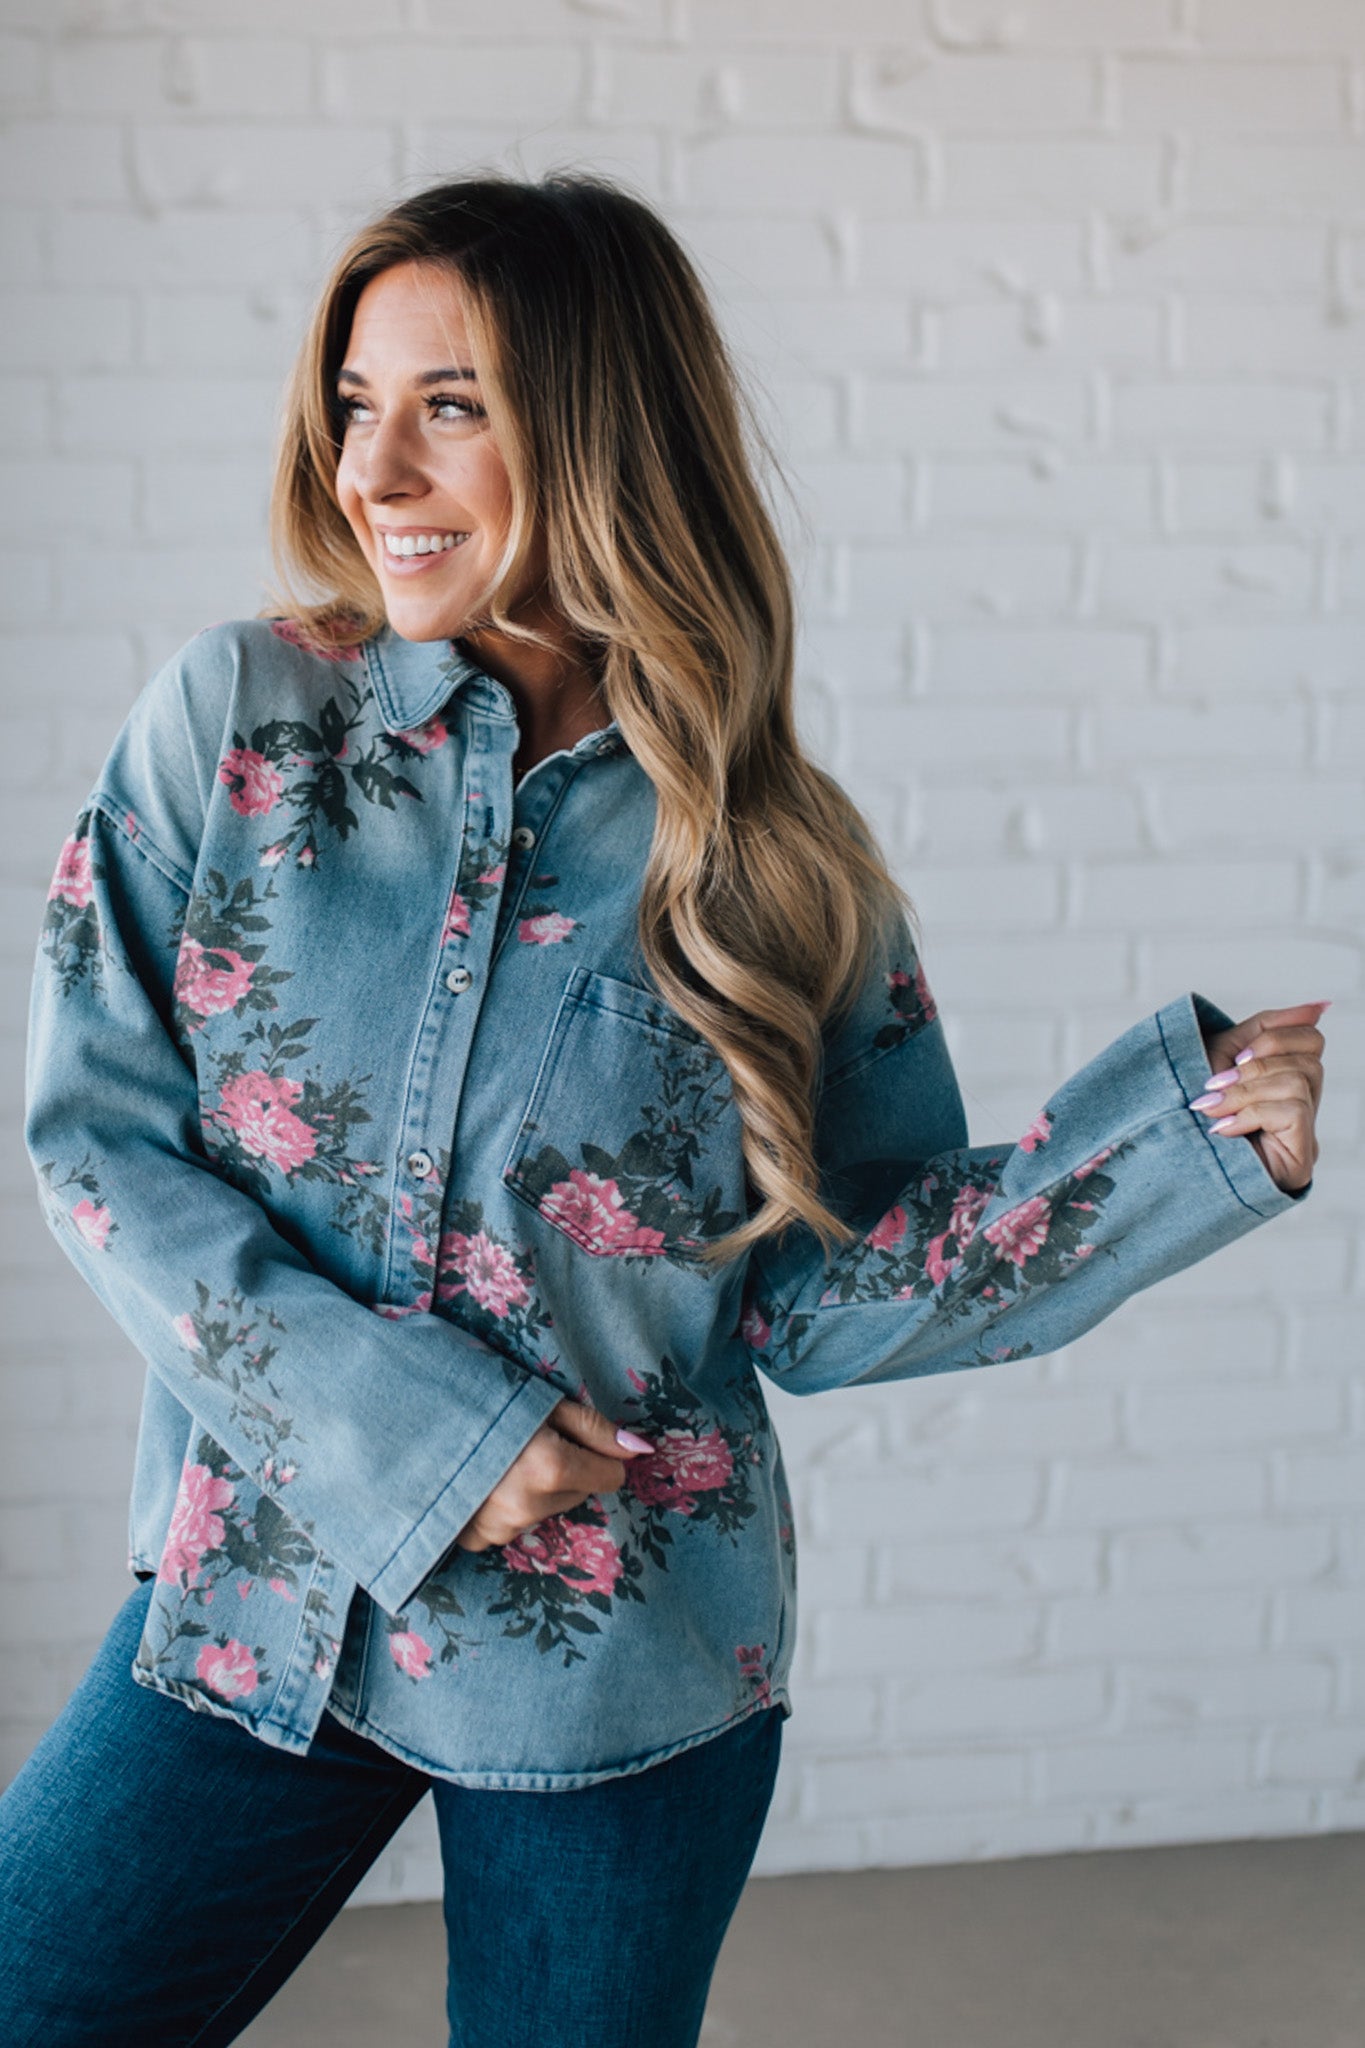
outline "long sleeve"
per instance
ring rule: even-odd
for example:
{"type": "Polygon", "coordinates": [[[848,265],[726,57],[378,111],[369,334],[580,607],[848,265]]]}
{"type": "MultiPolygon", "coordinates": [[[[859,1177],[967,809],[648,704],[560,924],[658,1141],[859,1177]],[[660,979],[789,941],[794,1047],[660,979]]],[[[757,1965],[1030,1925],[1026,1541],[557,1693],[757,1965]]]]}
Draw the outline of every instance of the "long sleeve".
{"type": "Polygon", "coordinates": [[[175,1032],[173,1005],[177,956],[192,881],[205,773],[188,735],[189,712],[203,718],[204,691],[193,706],[173,665],[141,697],[90,800],[61,852],[38,949],[28,1035],[26,1139],[49,1225],[78,1270],[184,1408],[310,1541],[391,1613],[400,1610],[553,1407],[560,1391],[441,1316],[414,1309],[385,1316],[326,1277],[275,1224],[264,1205],[225,1177],[205,1147],[192,1053],[175,1032]]]}
{"type": "Polygon", "coordinates": [[[1014,1145],[966,1146],[960,1098],[931,995],[905,935],[898,965],[881,972],[876,999],[845,1036],[822,1099],[818,1139],[826,1196],[860,1236],[827,1257],[810,1231],[794,1230],[774,1249],[765,1246],[752,1263],[743,1328],[757,1366],[796,1394],[960,1369],[1058,1349],[1099,1322],[1129,1296],[1200,1260],[1295,1202],[1276,1186],[1247,1138],[1214,1136],[1188,1104],[1205,1089],[1209,1071],[1201,1028],[1224,1028],[1231,1020],[1200,996],[1181,996],[1132,1028],[1066,1082],[1014,1145]]]}

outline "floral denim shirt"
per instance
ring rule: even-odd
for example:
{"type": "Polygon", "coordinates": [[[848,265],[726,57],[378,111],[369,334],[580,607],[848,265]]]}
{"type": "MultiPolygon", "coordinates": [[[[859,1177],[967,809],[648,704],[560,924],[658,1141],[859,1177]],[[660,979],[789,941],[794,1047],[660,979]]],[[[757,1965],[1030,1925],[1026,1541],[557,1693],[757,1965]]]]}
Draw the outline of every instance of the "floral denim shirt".
{"type": "Polygon", "coordinates": [[[287,622],[243,621],[199,634],[141,692],[59,856],[38,949],[29,1036],[27,1140],[53,1233],[148,1363],[131,1510],[132,1568],[156,1581],[135,1678],[286,1749],[305,1750],[324,1709],[413,1765],[470,1787],[567,1789],[647,1766],[787,1697],[795,1627],[792,1509],[758,1374],[797,1394],[984,1365],[1065,1345],[1127,1298],[1289,1207],[1247,1140],[1214,1138],[1188,1106],[1208,1077],[1200,1026],[1229,1020],[1185,995],[1134,1027],[1063,1086],[1014,1145],[971,1147],[935,1004],[903,922],[891,924],[853,1009],[827,1033],[817,1145],[826,1194],[859,1235],[828,1257],[804,1226],[717,1273],[697,1258],[752,1202],[725,1066],[652,989],[635,942],[638,889],[654,821],[654,789],[612,723],[512,780],[518,732],[511,695],[450,645],[382,635],[333,659],[310,649],[287,622]],[[454,1539],[559,1399],[567,1393],[650,1438],[621,1489],[477,1555],[454,1539]]]}

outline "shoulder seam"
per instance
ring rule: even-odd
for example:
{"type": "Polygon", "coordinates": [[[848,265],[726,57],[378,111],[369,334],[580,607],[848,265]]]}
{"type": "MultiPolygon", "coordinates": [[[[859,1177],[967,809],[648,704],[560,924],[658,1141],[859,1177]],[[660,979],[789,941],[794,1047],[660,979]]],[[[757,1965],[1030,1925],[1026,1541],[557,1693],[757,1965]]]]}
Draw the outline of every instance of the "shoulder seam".
{"type": "Polygon", "coordinates": [[[127,827],[124,812],[106,795],[97,793],[89,799],[87,809],[104,817],[128,844],[188,898],[193,892],[192,879],[186,876],[177,863],[161,851],[141,828],[135,836],[127,827]]]}

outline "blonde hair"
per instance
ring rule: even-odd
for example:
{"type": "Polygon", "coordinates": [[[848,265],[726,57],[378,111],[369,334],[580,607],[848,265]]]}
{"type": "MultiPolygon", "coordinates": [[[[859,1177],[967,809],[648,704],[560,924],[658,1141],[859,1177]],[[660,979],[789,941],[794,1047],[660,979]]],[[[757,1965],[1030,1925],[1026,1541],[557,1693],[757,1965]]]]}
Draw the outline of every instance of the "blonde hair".
{"type": "Polygon", "coordinates": [[[704,1248],[706,1264],[724,1263],[799,1220],[829,1246],[854,1234],[821,1198],[813,1138],[824,1034],[863,983],[883,913],[905,903],[857,809],[834,780],[802,753],[792,702],[793,604],[788,565],[749,460],[749,439],[766,455],[696,271],[664,223],[639,199],[596,177],[560,172],[534,184],[490,175],[437,186],[403,202],[358,233],[337,261],[299,355],[287,402],[272,504],[272,536],[286,602],[309,636],[331,646],[376,632],[385,622],[381,592],[337,503],[334,486],[342,431],[335,384],[360,291],[379,273],[402,262],[438,267],[458,278],[488,413],[511,478],[513,511],[507,545],[478,622],[533,639],[507,612],[538,533],[548,553],[547,600],[592,652],[604,703],[657,792],[656,822],[639,905],[639,940],[646,965],[666,1002],[713,1046],[729,1073],[749,1177],[762,1199],[750,1220],[704,1248]]]}

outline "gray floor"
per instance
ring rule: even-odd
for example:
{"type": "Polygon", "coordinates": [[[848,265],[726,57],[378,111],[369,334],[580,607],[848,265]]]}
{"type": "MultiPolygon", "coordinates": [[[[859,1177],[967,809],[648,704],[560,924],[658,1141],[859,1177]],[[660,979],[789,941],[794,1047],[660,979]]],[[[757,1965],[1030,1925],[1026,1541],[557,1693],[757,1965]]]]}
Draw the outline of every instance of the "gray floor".
{"type": "MultiPolygon", "coordinates": [[[[736,1915],[717,1972],[702,2042],[712,2048],[1099,2048],[1365,2048],[1365,1833],[1297,1839],[1040,1858],[997,1863],[752,1881],[736,1915]]],[[[243,2042],[263,2048],[442,2048],[443,1947],[437,1906],[409,1906],[347,1911],[243,2042]]]]}

